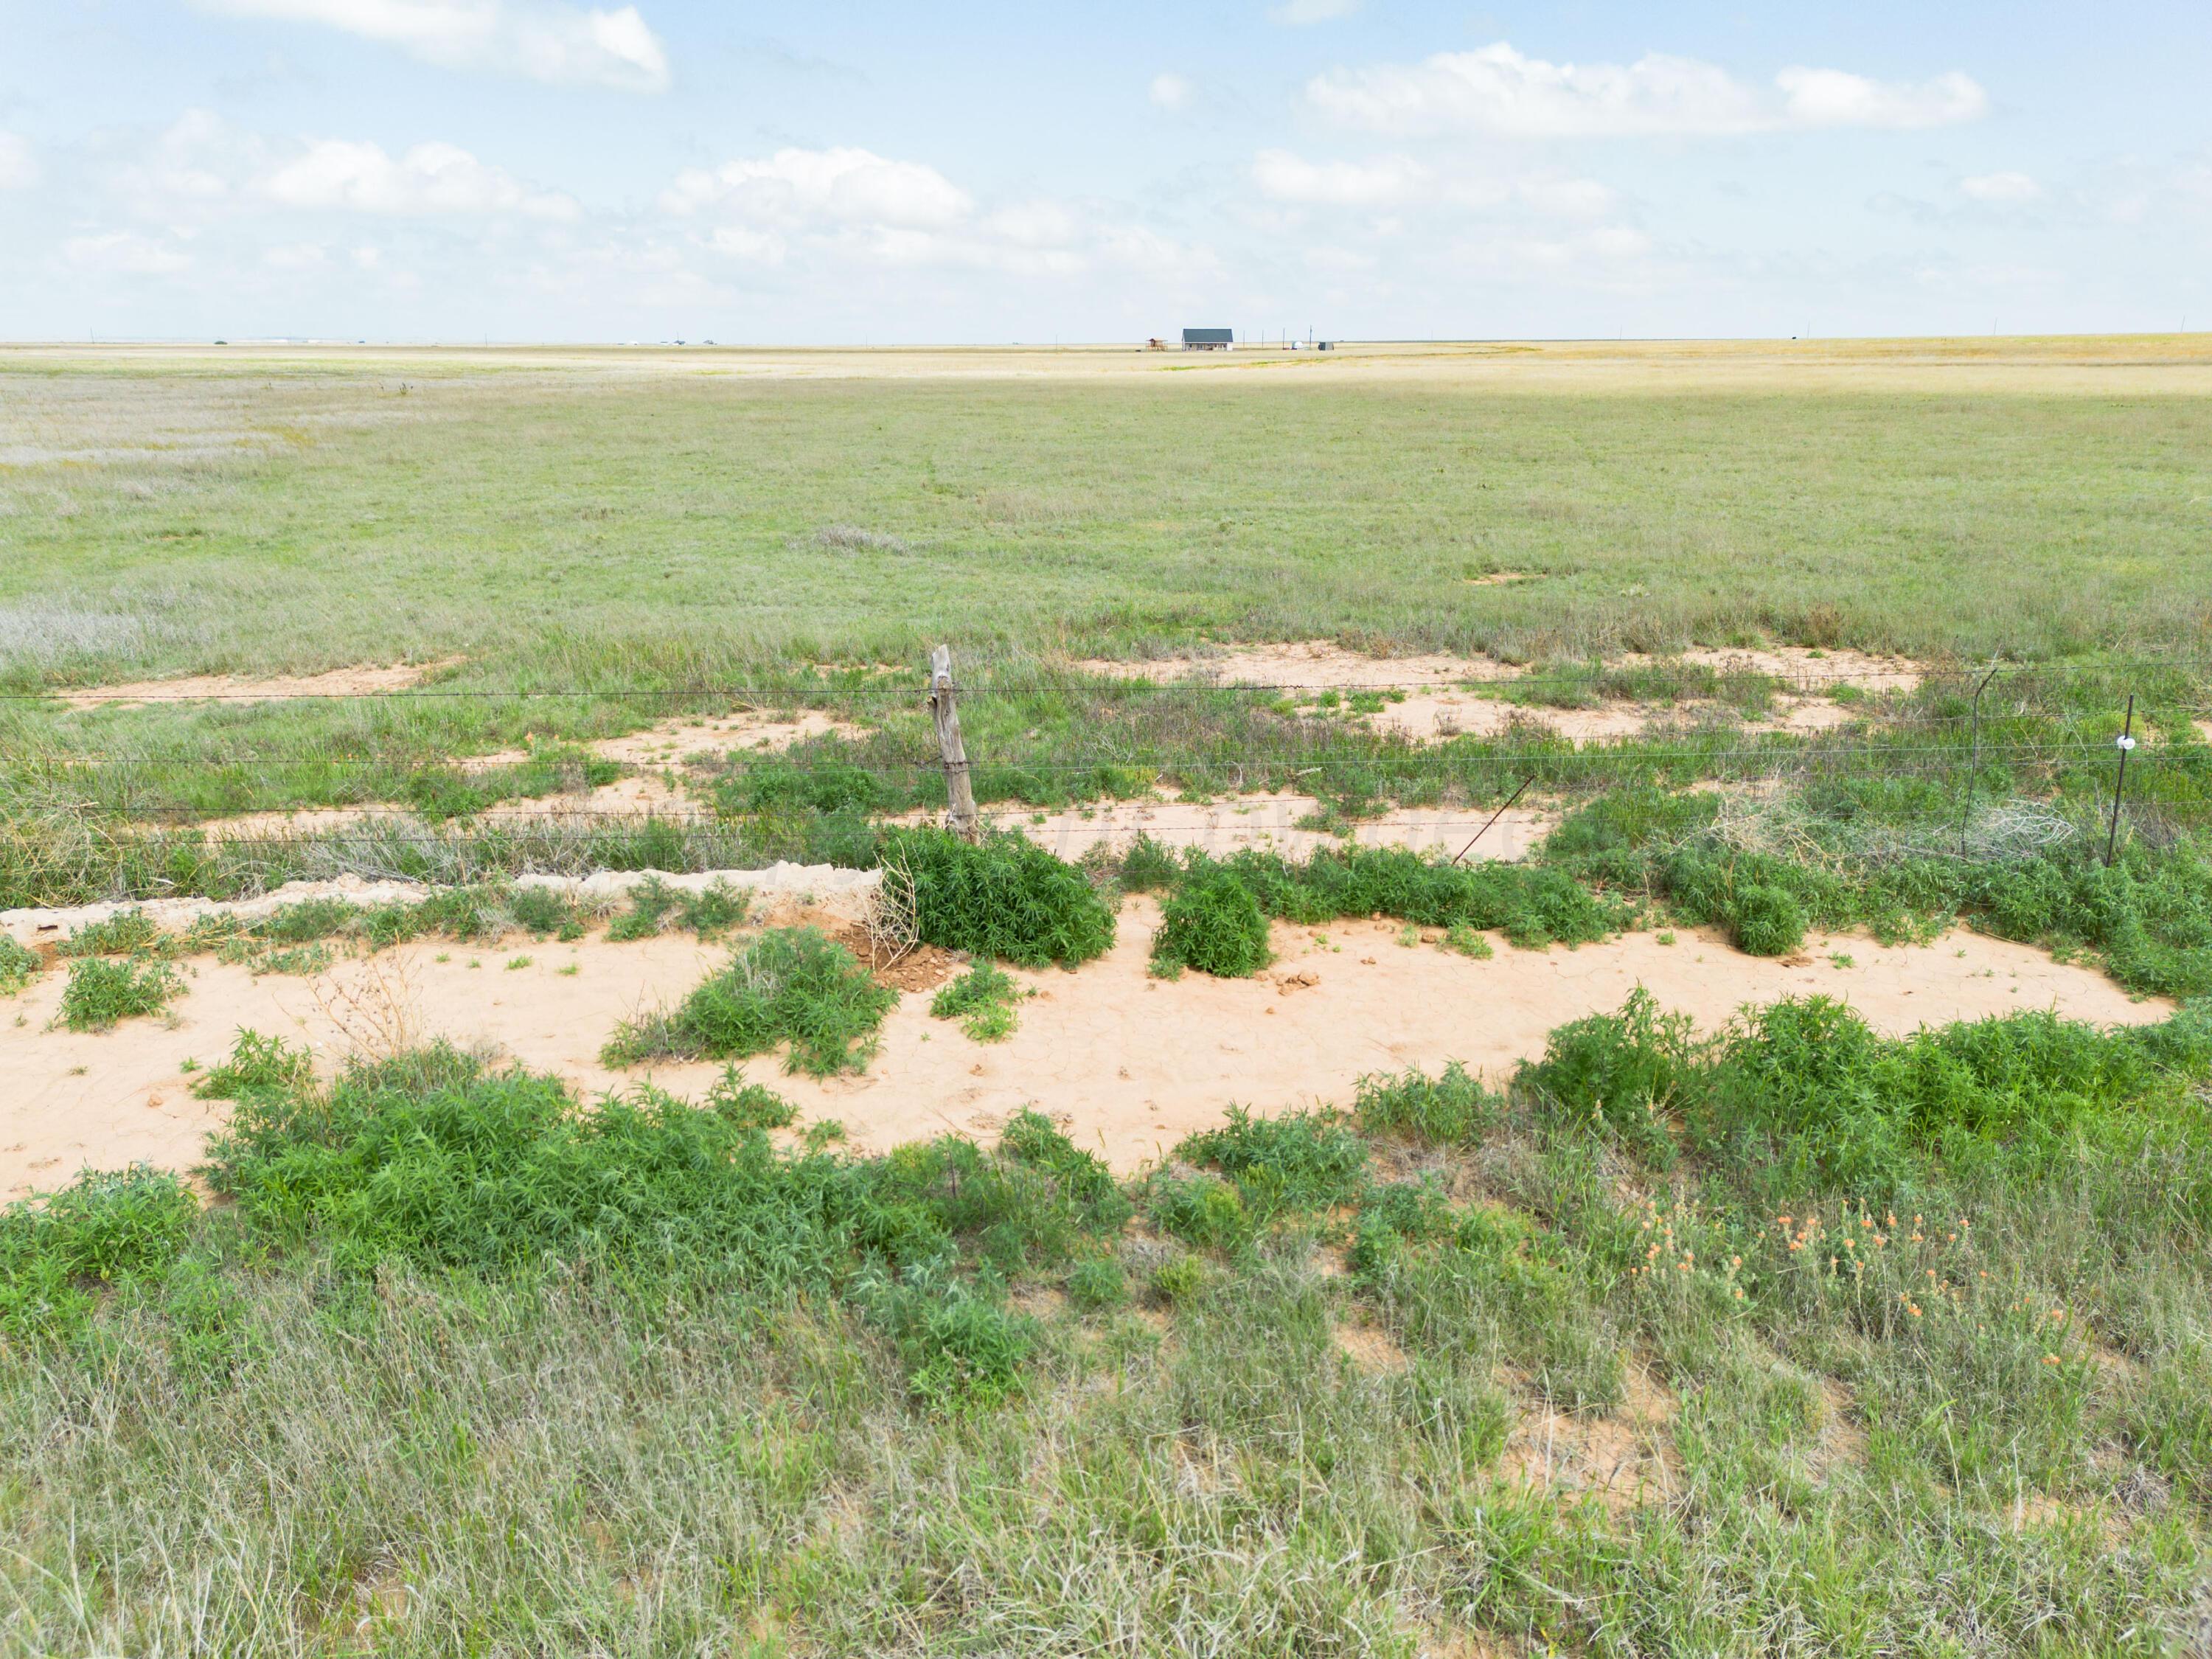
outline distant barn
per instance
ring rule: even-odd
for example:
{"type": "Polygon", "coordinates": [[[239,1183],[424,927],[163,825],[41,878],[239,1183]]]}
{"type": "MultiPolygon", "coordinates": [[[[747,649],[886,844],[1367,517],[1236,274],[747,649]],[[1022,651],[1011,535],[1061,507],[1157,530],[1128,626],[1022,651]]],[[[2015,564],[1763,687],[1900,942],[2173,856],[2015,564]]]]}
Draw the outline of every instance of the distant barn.
{"type": "Polygon", "coordinates": [[[1234,338],[1233,330],[1227,328],[1186,328],[1182,330],[1182,343],[1184,349],[1224,350],[1233,349],[1234,338]]]}

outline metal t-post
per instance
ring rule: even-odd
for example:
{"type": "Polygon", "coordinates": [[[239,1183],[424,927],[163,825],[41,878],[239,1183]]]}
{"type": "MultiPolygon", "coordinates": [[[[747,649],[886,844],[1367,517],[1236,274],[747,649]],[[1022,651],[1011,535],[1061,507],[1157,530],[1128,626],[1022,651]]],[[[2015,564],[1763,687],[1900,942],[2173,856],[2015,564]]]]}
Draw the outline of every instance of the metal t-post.
{"type": "Polygon", "coordinates": [[[2121,809],[2127,759],[2136,744],[2131,734],[2132,717],[2135,696],[2130,693],[2124,724],[2124,732],[2116,743],[2119,752],[2106,861],[2108,869],[2112,865],[2116,853],[2118,821],[2121,809]]]}

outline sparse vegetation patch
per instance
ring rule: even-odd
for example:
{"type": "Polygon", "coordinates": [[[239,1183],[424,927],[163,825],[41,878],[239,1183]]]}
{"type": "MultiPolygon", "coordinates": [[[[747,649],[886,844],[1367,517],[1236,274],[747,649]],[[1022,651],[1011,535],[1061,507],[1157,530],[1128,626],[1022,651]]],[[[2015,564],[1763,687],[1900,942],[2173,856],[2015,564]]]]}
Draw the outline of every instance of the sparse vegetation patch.
{"type": "Polygon", "coordinates": [[[878,984],[846,948],[812,927],[770,929],[737,950],[728,966],[697,987],[674,1009],[626,1025],[605,1048],[607,1064],[625,1066],[662,1059],[742,1059],[788,1042],[787,1069],[819,1076],[862,1069],[872,1053],[882,1018],[896,1002],[896,994],[878,984]]]}

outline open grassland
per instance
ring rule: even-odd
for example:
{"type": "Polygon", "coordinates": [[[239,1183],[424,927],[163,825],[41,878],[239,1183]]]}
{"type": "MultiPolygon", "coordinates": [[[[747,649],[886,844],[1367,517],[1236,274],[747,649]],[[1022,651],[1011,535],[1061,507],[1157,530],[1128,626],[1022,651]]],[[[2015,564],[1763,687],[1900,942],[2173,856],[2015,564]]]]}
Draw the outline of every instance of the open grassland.
{"type": "Polygon", "coordinates": [[[1539,657],[1779,639],[1968,657],[2197,647],[2212,580],[2170,551],[2203,536],[2212,486],[2212,354],[2197,340],[2144,343],[2134,363],[2045,351],[1764,357],[1525,353],[1502,356],[1117,357],[1123,372],[1084,374],[1085,353],[996,375],[866,374],[873,356],[837,360],[843,379],[750,373],[744,356],[544,363],[532,358],[0,354],[0,653],[16,687],[216,670],[250,673],[465,656],[467,685],[660,684],[824,659],[913,662],[918,646],[951,637],[981,658],[1141,653],[1200,637],[1329,638],[1539,657]],[[1468,584],[1500,569],[1540,578],[1504,587],[1468,584]]]}
{"type": "Polygon", "coordinates": [[[0,1653],[1607,1655],[2188,1656],[2212,1650],[2212,691],[2200,546],[2212,499],[2212,346],[2196,337],[2133,341],[1364,347],[1337,354],[10,349],[0,375],[0,907],[123,900],[115,915],[11,918],[0,939],[0,1008],[52,1094],[136,1042],[215,1133],[199,1172],[96,1170],[0,1214],[0,1653]],[[1074,1114],[987,1073],[1043,1042],[1158,1097],[1389,983],[1431,1023],[1374,1018],[1359,1064],[1188,1109],[1199,1129],[1154,1160],[1068,1130],[1074,1114]],[[562,992],[605,1096],[426,1034],[389,987],[426,957],[437,997],[553,1001],[592,958],[653,946],[672,968],[620,1011],[562,992]],[[1105,800],[1163,834],[1097,838],[1079,866],[1008,833],[972,844],[923,824],[945,801],[918,665],[940,640],[958,651],[975,793],[1014,829],[1079,826],[1105,800]],[[1961,925],[1989,959],[2091,980],[2103,1026],[1927,975],[1857,1012],[1821,995],[1923,948],[1970,972],[1961,925]],[[739,883],[548,884],[523,877],[758,869],[868,896],[864,918],[756,914],[739,883]],[[1417,811],[1466,836],[1517,798],[1527,857],[1458,866],[1360,838],[1417,811]],[[358,874],[422,881],[159,925],[135,902],[358,874]],[[1174,812],[1236,812],[1297,800],[1297,855],[1248,842],[1176,848],[1174,812]],[[1584,994],[1501,1046],[1498,986],[1552,963],[1584,994]],[[283,1016],[216,1050],[163,1025],[220,989],[283,1016]],[[1728,1016],[1711,994],[1755,956],[1766,1002],[1728,1016]],[[974,1127],[890,1149],[868,1121],[974,1127]],[[1604,962],[1631,959],[1650,986],[1588,994],[1604,962]],[[1118,1025],[1079,1029],[1110,983],[1118,1025]]]}

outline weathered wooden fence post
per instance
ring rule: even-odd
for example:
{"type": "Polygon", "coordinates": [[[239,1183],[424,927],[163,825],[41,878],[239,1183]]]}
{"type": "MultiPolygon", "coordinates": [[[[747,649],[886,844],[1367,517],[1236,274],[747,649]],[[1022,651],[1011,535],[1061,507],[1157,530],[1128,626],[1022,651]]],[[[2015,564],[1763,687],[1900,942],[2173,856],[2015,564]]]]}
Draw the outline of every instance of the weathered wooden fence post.
{"type": "Polygon", "coordinates": [[[967,840],[975,841],[979,834],[979,819],[957,712],[949,647],[941,645],[932,650],[929,704],[940,747],[948,789],[947,827],[967,840]]]}

